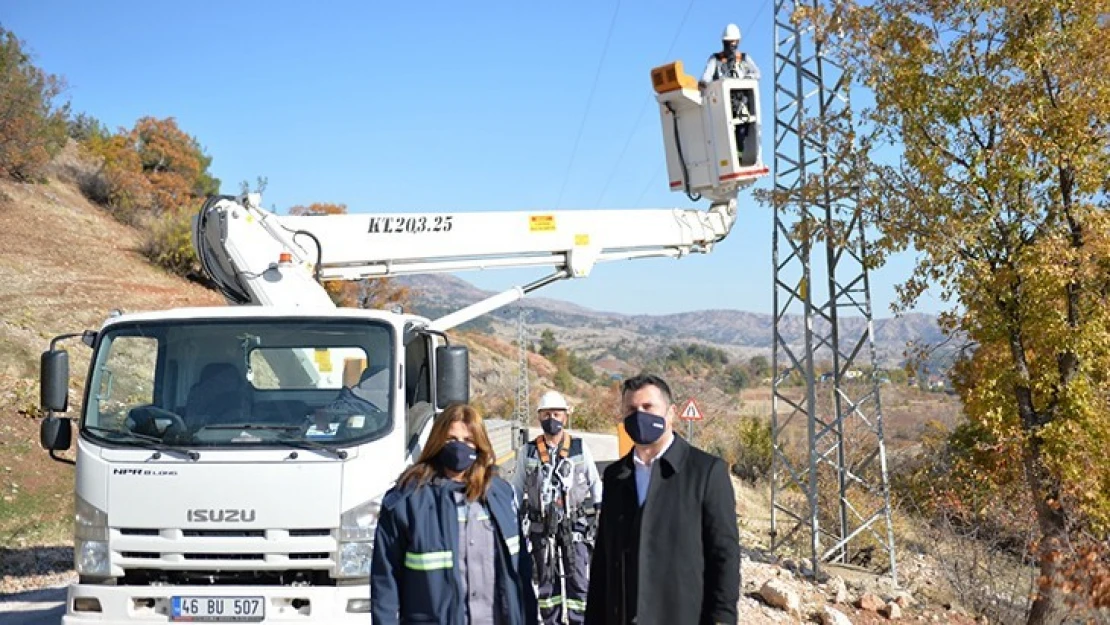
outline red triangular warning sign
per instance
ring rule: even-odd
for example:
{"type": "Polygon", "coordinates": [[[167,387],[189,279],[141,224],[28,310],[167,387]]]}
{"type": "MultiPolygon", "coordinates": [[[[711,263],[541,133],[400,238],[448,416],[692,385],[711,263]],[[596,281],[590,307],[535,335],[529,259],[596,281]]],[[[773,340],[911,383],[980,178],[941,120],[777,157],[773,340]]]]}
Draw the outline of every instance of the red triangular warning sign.
{"type": "Polygon", "coordinates": [[[687,421],[698,421],[703,420],[703,416],[694,399],[692,398],[687,400],[679,414],[679,419],[687,421]]]}

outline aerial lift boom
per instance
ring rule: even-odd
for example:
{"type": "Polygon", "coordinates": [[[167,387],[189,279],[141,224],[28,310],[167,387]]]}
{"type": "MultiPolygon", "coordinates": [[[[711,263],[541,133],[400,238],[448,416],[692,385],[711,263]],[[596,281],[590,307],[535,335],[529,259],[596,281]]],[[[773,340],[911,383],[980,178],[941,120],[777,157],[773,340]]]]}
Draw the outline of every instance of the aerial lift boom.
{"type": "Polygon", "coordinates": [[[729,234],[737,218],[736,193],[768,173],[760,156],[758,86],[752,79],[728,79],[712,82],[703,93],[677,63],[653,69],[652,76],[659,103],[671,190],[684,190],[691,199],[708,198],[711,203],[707,210],[683,209],[367,214],[279,216],[262,208],[259,194],[210,198],[195,221],[194,242],[204,268],[231,303],[304,307],[333,307],[323,282],[508,267],[550,267],[554,272],[530,284],[514,288],[432,322],[431,328],[442,332],[523,297],[527,293],[557,280],[587,277],[597,262],[652,257],[678,258],[694,253],[706,253],[729,234]]]}

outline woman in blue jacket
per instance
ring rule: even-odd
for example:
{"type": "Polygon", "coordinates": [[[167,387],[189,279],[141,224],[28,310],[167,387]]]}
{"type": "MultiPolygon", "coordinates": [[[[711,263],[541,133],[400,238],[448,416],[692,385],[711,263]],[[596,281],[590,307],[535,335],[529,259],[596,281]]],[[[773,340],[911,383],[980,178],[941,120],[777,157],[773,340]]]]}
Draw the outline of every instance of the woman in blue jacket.
{"type": "Polygon", "coordinates": [[[533,625],[537,620],[536,602],[531,579],[530,560],[520,541],[520,520],[511,486],[496,475],[493,452],[480,413],[470,405],[454,404],[435,420],[419,461],[404,472],[384,498],[375,537],[371,575],[372,620],[377,625],[424,623],[447,625],[533,625]]]}

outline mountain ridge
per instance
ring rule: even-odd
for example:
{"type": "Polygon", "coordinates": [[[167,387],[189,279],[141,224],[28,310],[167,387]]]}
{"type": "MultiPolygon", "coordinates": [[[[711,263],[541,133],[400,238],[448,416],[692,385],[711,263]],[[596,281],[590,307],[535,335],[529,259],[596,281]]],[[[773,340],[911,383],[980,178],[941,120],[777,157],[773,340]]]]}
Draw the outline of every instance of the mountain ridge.
{"type": "MultiPolygon", "coordinates": [[[[528,297],[517,303],[471,322],[470,328],[511,339],[516,338],[519,310],[527,311],[527,325],[536,340],[540,331],[550,329],[560,342],[585,352],[592,357],[618,356],[629,349],[650,353],[671,345],[698,342],[712,344],[738,356],[769,355],[774,342],[774,315],[730,309],[710,309],[655,315],[600,311],[567,301],[541,297],[528,297]],[[638,344],[621,345],[638,340],[638,344]]],[[[397,278],[397,282],[410,288],[410,304],[415,311],[429,317],[437,317],[495,294],[454,275],[432,274],[397,278]]],[[[923,313],[908,313],[900,317],[873,318],[875,350],[880,366],[898,366],[904,361],[907,348],[911,342],[932,345],[940,344],[945,338],[938,325],[936,316],[923,313]]],[[[783,340],[792,347],[801,348],[804,337],[804,319],[799,315],[786,315],[780,327],[783,340]]],[[[865,321],[862,317],[844,317],[839,322],[842,341],[853,343],[841,348],[850,350],[864,337],[865,321]]],[[[816,332],[827,332],[828,324],[818,320],[816,332]]],[[[817,350],[818,359],[832,356],[817,350]]]]}

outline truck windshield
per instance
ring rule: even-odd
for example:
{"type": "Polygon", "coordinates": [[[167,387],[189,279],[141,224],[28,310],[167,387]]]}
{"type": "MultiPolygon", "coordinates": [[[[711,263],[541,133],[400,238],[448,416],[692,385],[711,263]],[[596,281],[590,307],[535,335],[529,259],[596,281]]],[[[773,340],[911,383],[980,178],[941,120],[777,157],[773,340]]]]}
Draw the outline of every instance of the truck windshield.
{"type": "Polygon", "coordinates": [[[296,447],[308,448],[333,447],[369,441],[386,435],[393,427],[390,409],[394,402],[395,372],[391,326],[370,320],[264,319],[158,321],[115,325],[101,333],[90,373],[83,423],[84,434],[113,445],[149,447],[152,442],[175,447],[296,447]]]}

